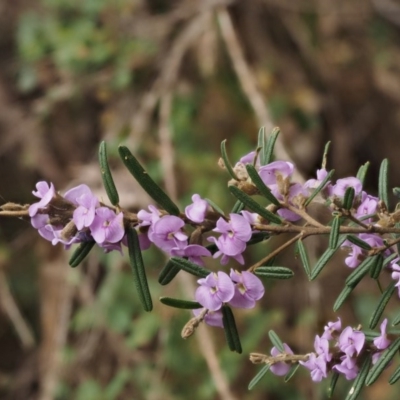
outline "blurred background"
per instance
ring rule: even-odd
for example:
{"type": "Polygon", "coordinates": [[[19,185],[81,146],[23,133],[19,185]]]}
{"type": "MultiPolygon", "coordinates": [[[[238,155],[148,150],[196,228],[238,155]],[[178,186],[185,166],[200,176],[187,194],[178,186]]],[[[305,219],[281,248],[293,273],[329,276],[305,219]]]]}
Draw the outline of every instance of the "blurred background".
{"type": "MultiPolygon", "coordinates": [[[[390,158],[390,185],[399,186],[400,144],[400,3],[396,0],[336,0],[263,0],[241,1],[219,0],[4,0],[0,4],[0,194],[3,202],[33,203],[32,191],[38,180],[52,181],[60,192],[84,182],[103,197],[97,160],[98,142],[106,140],[122,206],[135,211],[151,203],[118,160],[116,148],[122,142],[143,161],[149,172],[184,207],[194,192],[211,199],[228,211],[235,201],[226,192],[227,173],[217,167],[220,142],[226,138],[232,161],[255,148],[258,128],[278,125],[282,131],[276,157],[294,161],[305,180],[315,175],[326,142],[332,140],[328,167],[336,169],[336,178],[354,175],[361,163],[371,161],[366,190],[376,195],[377,173],[382,158],[390,158]]],[[[53,247],[38,236],[28,221],[0,219],[0,398],[7,400],[111,400],[294,399],[326,399],[326,384],[314,385],[305,370],[288,383],[269,374],[250,393],[246,386],[259,369],[248,361],[249,352],[269,352],[268,330],[273,329],[298,353],[308,353],[312,348],[314,334],[322,332],[325,322],[336,319],[331,307],[348,273],[340,254],[318,280],[310,285],[292,251],[276,262],[294,268],[295,280],[266,283],[266,296],[256,310],[235,313],[242,339],[243,355],[231,354],[225,344],[223,332],[217,328],[202,329],[185,342],[179,333],[191,314],[169,308],[156,301],[160,295],[191,299],[195,282],[183,276],[162,289],[157,283],[157,275],[166,258],[154,249],[144,253],[155,305],[153,313],[142,313],[126,257],[94,250],[84,264],[73,270],[68,267],[69,254],[60,246],[53,247]]],[[[339,313],[345,324],[367,323],[380,291],[367,281],[339,313]]],[[[398,399],[398,391],[382,380],[363,393],[362,399],[398,399]]],[[[277,245],[277,241],[252,247],[246,254],[248,264],[256,261],[277,245]]],[[[340,379],[334,398],[343,399],[351,385],[340,379]]],[[[312,261],[324,250],[324,241],[310,242],[312,261]]],[[[394,314],[399,305],[389,304],[394,314]]]]}

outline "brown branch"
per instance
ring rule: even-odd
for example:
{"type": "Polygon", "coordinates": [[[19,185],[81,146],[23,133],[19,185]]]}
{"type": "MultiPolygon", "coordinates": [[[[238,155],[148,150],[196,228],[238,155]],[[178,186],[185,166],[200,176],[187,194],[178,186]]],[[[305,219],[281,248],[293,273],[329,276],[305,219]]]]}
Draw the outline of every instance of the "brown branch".
{"type": "Polygon", "coordinates": [[[8,285],[6,276],[3,270],[0,267],[0,303],[5,313],[6,313],[14,327],[17,334],[24,348],[27,349],[33,348],[35,344],[35,340],[33,332],[29,325],[25,320],[22,314],[19,309],[17,304],[13,297],[8,285]]]}
{"type": "Polygon", "coordinates": [[[250,267],[248,269],[249,272],[253,272],[267,262],[273,258],[289,246],[304,236],[303,232],[299,234],[290,239],[282,245],[270,253],[265,257],[258,262],[254,264],[250,267]]]}

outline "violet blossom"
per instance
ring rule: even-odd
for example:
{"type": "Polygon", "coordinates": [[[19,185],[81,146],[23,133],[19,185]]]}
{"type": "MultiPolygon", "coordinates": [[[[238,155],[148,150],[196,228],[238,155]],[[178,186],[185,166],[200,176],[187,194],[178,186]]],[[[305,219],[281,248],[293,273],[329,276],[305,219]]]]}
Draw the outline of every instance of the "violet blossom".
{"type": "Polygon", "coordinates": [[[216,311],[220,309],[224,303],[226,303],[230,301],[234,295],[235,291],[234,285],[230,277],[225,273],[221,271],[217,273],[211,273],[204,278],[200,279],[197,281],[200,285],[195,292],[195,299],[204,307],[212,311],[216,311]]]}
{"type": "Polygon", "coordinates": [[[178,242],[186,242],[188,237],[186,234],[181,231],[185,224],[183,220],[176,216],[169,215],[165,215],[156,221],[152,226],[152,231],[148,233],[149,239],[158,247],[162,250],[166,252],[170,252],[172,248],[177,247],[178,242]]]}
{"type": "Polygon", "coordinates": [[[332,337],[333,332],[339,333],[341,330],[341,320],[338,316],[338,320],[334,322],[328,322],[328,323],[324,328],[324,332],[321,337],[326,339],[329,340],[333,339],[333,335],[332,337]]]}
{"type": "Polygon", "coordinates": [[[239,308],[254,308],[256,301],[262,298],[264,294],[265,290],[263,285],[260,279],[252,273],[247,271],[239,272],[231,269],[230,276],[231,280],[235,283],[235,292],[233,298],[228,302],[231,306],[239,308]]]}
{"type": "MultiPolygon", "coordinates": [[[[223,316],[221,310],[214,311],[208,310],[208,311],[204,318],[204,321],[207,325],[217,327],[223,328],[223,316]]],[[[204,308],[200,309],[193,309],[192,311],[193,313],[196,317],[200,315],[204,310],[204,308]]]]}
{"type": "Polygon", "coordinates": [[[213,257],[216,258],[222,255],[221,264],[224,265],[228,262],[230,256],[243,265],[244,261],[242,254],[246,247],[247,240],[250,240],[252,233],[251,227],[246,218],[238,214],[230,214],[230,221],[228,222],[221,217],[216,223],[216,227],[213,231],[221,233],[221,236],[217,239],[214,237],[209,237],[208,241],[215,243],[219,250],[215,253],[213,257]]]}
{"type": "Polygon", "coordinates": [[[327,377],[327,365],[326,360],[323,354],[317,356],[314,352],[309,354],[309,359],[306,361],[299,361],[299,363],[311,371],[311,379],[315,382],[320,382],[322,379],[327,377]]]}
{"type": "Polygon", "coordinates": [[[348,187],[353,187],[355,192],[355,196],[357,196],[361,193],[362,189],[362,184],[360,180],[358,178],[354,177],[346,177],[348,178],[339,179],[337,180],[335,185],[332,186],[330,190],[330,194],[331,196],[335,196],[341,198],[343,198],[348,187]]]}
{"type": "Polygon", "coordinates": [[[263,181],[267,186],[276,185],[278,182],[278,176],[284,179],[292,176],[294,170],[294,166],[292,163],[285,161],[275,161],[271,163],[261,167],[259,170],[259,174],[263,181]]]}
{"type": "Polygon", "coordinates": [[[103,244],[104,242],[115,243],[119,242],[123,237],[125,233],[123,222],[123,214],[122,212],[117,215],[110,209],[106,207],[100,207],[96,209],[96,214],[92,224],[91,223],[90,230],[94,240],[99,244],[103,244]]]}
{"type": "Polygon", "coordinates": [[[70,201],[74,204],[78,206],[73,213],[73,220],[78,230],[81,230],[85,227],[89,227],[92,223],[94,221],[96,208],[99,207],[99,202],[96,196],[94,196],[90,189],[87,185],[83,184],[71,189],[65,193],[64,198],[70,201]]]}
{"type": "Polygon", "coordinates": [[[339,364],[334,365],[332,369],[333,369],[339,372],[344,375],[347,380],[351,380],[355,379],[358,374],[359,370],[357,363],[355,358],[352,358],[346,355],[345,355],[341,357],[341,363],[339,364]]]}
{"type": "Polygon", "coordinates": [[[44,208],[47,206],[55,195],[55,189],[53,183],[48,184],[46,181],[41,181],[36,184],[37,191],[31,191],[35,196],[41,199],[39,202],[31,204],[29,207],[29,216],[34,217],[38,213],[39,209],[44,208]]]}
{"type": "Polygon", "coordinates": [[[201,223],[204,221],[208,207],[209,207],[208,202],[200,197],[201,196],[197,194],[193,194],[192,199],[193,203],[189,205],[185,208],[185,214],[187,218],[196,223],[201,223]]]}
{"type": "Polygon", "coordinates": [[[355,355],[359,355],[364,346],[365,342],[365,336],[363,332],[356,330],[351,327],[346,327],[342,332],[338,340],[337,344],[341,351],[343,351],[348,357],[352,357],[355,355]]]}
{"type": "Polygon", "coordinates": [[[384,319],[380,326],[380,336],[376,337],[373,341],[374,344],[377,349],[382,350],[386,349],[390,345],[391,341],[387,338],[387,334],[386,331],[388,320],[384,319]]]}
{"type": "MultiPolygon", "coordinates": [[[[285,362],[279,362],[272,364],[270,367],[270,371],[275,375],[279,376],[283,376],[287,374],[289,372],[290,368],[290,364],[285,362]]],[[[273,357],[276,357],[282,354],[276,347],[272,347],[271,352],[270,352],[273,357]]],[[[289,346],[285,343],[283,343],[283,346],[286,354],[293,354],[293,352],[289,346]]]]}
{"type": "Polygon", "coordinates": [[[176,241],[176,246],[169,251],[172,256],[183,257],[187,257],[189,261],[202,266],[205,265],[201,257],[211,257],[211,252],[203,246],[194,244],[190,245],[187,245],[186,242],[176,241]]]}

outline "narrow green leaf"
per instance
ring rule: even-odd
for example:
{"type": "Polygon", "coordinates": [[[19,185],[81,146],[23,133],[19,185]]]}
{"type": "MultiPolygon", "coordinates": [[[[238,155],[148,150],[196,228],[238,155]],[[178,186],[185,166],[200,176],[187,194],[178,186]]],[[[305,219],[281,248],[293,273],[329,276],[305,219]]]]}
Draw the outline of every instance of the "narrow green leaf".
{"type": "Polygon", "coordinates": [[[153,200],[157,203],[170,214],[175,215],[179,215],[179,209],[172,201],[169,197],[154,181],[147,173],[138,161],[132,154],[127,147],[123,146],[119,146],[118,150],[121,158],[124,164],[137,181],[153,200]]]}
{"type": "Polygon", "coordinates": [[[232,166],[229,160],[226,149],[226,139],[221,142],[221,155],[224,162],[225,168],[226,166],[227,171],[231,177],[237,181],[239,181],[239,180],[235,172],[234,171],[232,166]]]}
{"type": "Polygon", "coordinates": [[[392,324],[392,326],[395,326],[399,324],[400,322],[400,313],[393,319],[392,324]]]}
{"type": "Polygon", "coordinates": [[[372,358],[369,354],[365,359],[359,372],[351,387],[345,400],[356,400],[364,386],[372,361],[372,358]]]}
{"type": "Polygon", "coordinates": [[[355,195],[355,191],[353,187],[348,187],[345,192],[343,200],[343,208],[347,210],[349,210],[352,208],[355,195]]]}
{"type": "Polygon", "coordinates": [[[270,340],[273,345],[280,353],[284,353],[285,351],[284,345],[283,343],[277,334],[272,330],[271,329],[268,333],[270,340]]]}
{"type": "Polygon", "coordinates": [[[348,276],[345,282],[346,286],[354,287],[358,285],[358,284],[362,279],[375,264],[379,262],[379,255],[373,255],[375,256],[370,256],[365,259],[364,260],[359,266],[355,268],[353,272],[348,276]]]}
{"type": "Polygon", "coordinates": [[[389,163],[388,159],[384,159],[381,164],[379,173],[378,190],[379,195],[379,199],[383,201],[387,207],[388,208],[389,208],[388,187],[388,171],[389,163]]]}
{"type": "Polygon", "coordinates": [[[172,263],[177,267],[195,276],[202,278],[204,278],[212,272],[202,267],[183,258],[177,257],[172,257],[170,260],[171,264],[172,263]]]}
{"type": "Polygon", "coordinates": [[[370,275],[372,279],[378,279],[382,270],[383,266],[383,255],[379,253],[376,263],[373,264],[370,269],[370,275]]]}
{"type": "Polygon", "coordinates": [[[233,207],[231,211],[231,213],[235,213],[239,214],[245,207],[245,205],[239,200],[238,200],[233,207]]]}
{"type": "Polygon", "coordinates": [[[335,311],[336,312],[341,306],[344,302],[349,296],[353,290],[354,288],[349,286],[345,286],[342,291],[339,295],[335,302],[333,306],[333,311],[335,311]]]}
{"type": "Polygon", "coordinates": [[[366,162],[365,164],[360,167],[356,176],[361,182],[362,184],[362,186],[364,186],[366,175],[367,172],[370,165],[370,162],[366,162]]]}
{"type": "Polygon", "coordinates": [[[107,158],[107,154],[106,143],[102,141],[99,147],[99,161],[103,183],[105,190],[110,201],[112,205],[116,206],[119,202],[119,197],[109,166],[107,158]]]}
{"type": "Polygon", "coordinates": [[[167,264],[163,267],[159,274],[158,278],[158,282],[163,286],[169,284],[175,277],[179,272],[181,269],[174,264],[171,260],[168,260],[167,264]]]}
{"type": "Polygon", "coordinates": [[[168,306],[181,309],[196,309],[203,308],[203,306],[199,303],[194,301],[190,301],[179,299],[167,297],[160,297],[159,299],[161,303],[168,306]]]}
{"type": "Polygon", "coordinates": [[[289,381],[295,374],[300,366],[301,365],[297,363],[297,364],[291,366],[291,368],[287,374],[285,375],[284,380],[285,383],[289,381]]]}
{"type": "Polygon", "coordinates": [[[257,213],[263,218],[273,223],[282,224],[282,220],[276,215],[264,208],[249,196],[245,193],[235,186],[230,185],[229,188],[230,192],[248,208],[252,211],[257,213]]]}
{"type": "Polygon", "coordinates": [[[73,268],[77,267],[84,259],[89,253],[93,247],[94,247],[95,243],[94,241],[87,241],[89,242],[84,242],[80,243],[76,249],[74,251],[69,261],[69,265],[73,268]]]}
{"type": "Polygon", "coordinates": [[[262,166],[266,165],[265,158],[265,154],[264,150],[266,145],[266,133],[265,128],[264,126],[259,129],[258,136],[257,148],[260,149],[260,155],[259,153],[260,161],[260,165],[262,166]]]}
{"type": "Polygon", "coordinates": [[[300,256],[301,261],[304,269],[306,273],[308,278],[310,278],[311,274],[311,270],[309,262],[308,256],[303,240],[299,239],[296,244],[298,252],[300,256]]]}
{"type": "Polygon", "coordinates": [[[246,167],[247,173],[248,171],[249,176],[256,187],[259,191],[261,195],[265,197],[268,201],[274,204],[279,207],[281,206],[279,200],[274,196],[269,188],[265,185],[257,171],[253,165],[247,163],[246,167]]]}
{"type": "Polygon", "coordinates": [[[255,271],[255,274],[261,277],[263,277],[273,279],[289,279],[293,277],[294,276],[294,272],[290,269],[285,267],[275,266],[260,266],[262,267],[258,267],[255,271]]]}
{"type": "Polygon", "coordinates": [[[253,233],[250,239],[247,243],[247,246],[256,244],[269,239],[270,238],[270,234],[266,232],[255,232],[257,233],[253,233]]]}
{"type": "Polygon", "coordinates": [[[223,211],[216,203],[211,200],[207,198],[203,199],[206,200],[209,205],[217,212],[223,216],[224,216],[224,212],[223,211]]]}
{"type": "Polygon", "coordinates": [[[340,375],[338,372],[334,371],[332,374],[332,376],[329,387],[327,392],[328,398],[332,398],[337,382],[340,375]]]}
{"type": "Polygon", "coordinates": [[[366,174],[370,165],[370,163],[369,161],[364,164],[360,166],[356,175],[356,179],[357,177],[361,182],[363,187],[364,185],[366,174]]]}
{"type": "Polygon", "coordinates": [[[144,266],[137,232],[134,228],[130,227],[127,230],[127,236],[129,256],[130,263],[131,267],[134,277],[136,289],[138,293],[139,298],[145,311],[151,311],[153,307],[152,301],[148,284],[144,266]]]}
{"type": "Polygon", "coordinates": [[[379,377],[386,367],[394,357],[398,351],[400,347],[400,338],[397,338],[382,354],[376,363],[371,369],[368,375],[365,383],[368,387],[375,382],[379,377]]]}
{"type": "Polygon", "coordinates": [[[268,137],[265,145],[262,151],[261,152],[261,157],[264,162],[265,163],[261,165],[266,165],[270,163],[272,159],[274,149],[277,138],[278,137],[280,133],[280,128],[278,127],[274,127],[270,135],[268,137]]]}
{"type": "Polygon", "coordinates": [[[312,201],[324,188],[333,175],[335,171],[336,170],[330,170],[325,178],[319,185],[311,194],[305,202],[305,207],[307,207],[312,201]]]}
{"type": "Polygon", "coordinates": [[[325,169],[326,169],[327,160],[328,152],[330,147],[331,141],[328,141],[325,146],[324,149],[322,160],[322,168],[325,169]]]}
{"type": "Polygon", "coordinates": [[[332,220],[331,230],[329,238],[329,248],[332,249],[336,249],[338,242],[341,223],[341,217],[337,216],[332,220]]]}
{"type": "Polygon", "coordinates": [[[396,282],[391,282],[384,292],[382,293],[377,306],[374,312],[371,317],[370,321],[369,326],[370,329],[374,329],[378,323],[386,307],[396,288],[396,282]]]}
{"type": "Polygon", "coordinates": [[[252,390],[257,383],[261,380],[268,371],[270,368],[270,364],[265,364],[250,382],[248,386],[248,390],[252,390]]]}
{"type": "Polygon", "coordinates": [[[397,253],[396,253],[394,253],[392,254],[386,258],[385,258],[383,263],[383,267],[385,267],[392,261],[399,256],[398,255],[397,253]]]}
{"type": "Polygon", "coordinates": [[[222,306],[223,324],[226,337],[228,345],[231,351],[234,351],[240,354],[242,353],[242,349],[239,336],[236,325],[234,316],[230,307],[226,305],[222,306]]]}
{"type": "MultiPolygon", "coordinates": [[[[397,252],[398,253],[400,254],[400,243],[398,243],[396,244],[397,252]]],[[[395,222],[395,227],[396,229],[400,229],[400,224],[398,221],[396,224],[395,222]]],[[[393,235],[395,239],[396,237],[396,239],[400,237],[400,235],[398,234],[395,234],[393,235]]]]}
{"type": "Polygon", "coordinates": [[[396,383],[400,378],[400,365],[394,372],[389,379],[389,384],[392,385],[396,383]]]}
{"type": "Polygon", "coordinates": [[[328,263],[336,251],[346,239],[346,236],[342,235],[341,235],[338,240],[337,247],[332,249],[330,248],[327,249],[320,258],[314,267],[311,273],[310,280],[314,280],[328,263]]]}
{"type": "Polygon", "coordinates": [[[371,250],[372,248],[369,244],[361,239],[357,236],[350,234],[348,235],[347,236],[347,240],[361,248],[365,250],[371,250]]]}

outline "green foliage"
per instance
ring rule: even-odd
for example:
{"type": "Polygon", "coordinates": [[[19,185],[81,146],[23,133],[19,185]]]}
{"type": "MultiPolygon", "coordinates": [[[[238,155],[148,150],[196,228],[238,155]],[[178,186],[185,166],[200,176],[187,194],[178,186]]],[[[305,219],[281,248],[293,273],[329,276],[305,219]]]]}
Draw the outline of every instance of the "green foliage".
{"type": "Polygon", "coordinates": [[[117,90],[124,88],[131,83],[133,76],[132,66],[136,58],[145,56],[154,53],[155,47],[148,39],[141,39],[127,36],[115,30],[111,20],[107,18],[108,12],[123,13],[129,6],[129,1],[121,0],[111,3],[105,0],[72,1],[58,0],[42,0],[43,6],[48,8],[46,13],[31,12],[23,15],[18,26],[17,41],[21,62],[19,82],[20,88],[28,91],[34,89],[38,83],[38,75],[41,63],[46,62],[51,62],[59,73],[67,73],[76,77],[107,68],[111,73],[109,82],[110,86],[117,90]]]}

